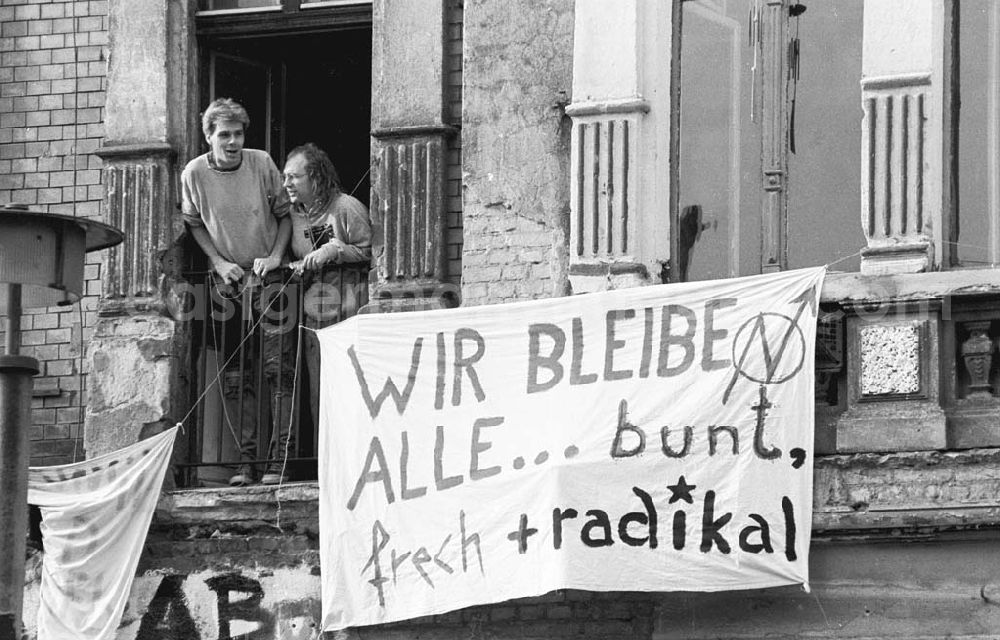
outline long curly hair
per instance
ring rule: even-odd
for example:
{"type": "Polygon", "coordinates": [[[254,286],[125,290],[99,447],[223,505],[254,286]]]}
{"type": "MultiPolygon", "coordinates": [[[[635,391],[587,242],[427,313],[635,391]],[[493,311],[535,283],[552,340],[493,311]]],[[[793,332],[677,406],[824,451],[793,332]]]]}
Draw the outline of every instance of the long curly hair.
{"type": "Polygon", "coordinates": [[[293,148],[287,155],[286,164],[295,156],[299,155],[303,156],[306,162],[306,173],[313,185],[315,194],[315,204],[320,205],[328,204],[334,196],[342,191],[342,187],[338,173],[327,153],[311,142],[293,148]]]}

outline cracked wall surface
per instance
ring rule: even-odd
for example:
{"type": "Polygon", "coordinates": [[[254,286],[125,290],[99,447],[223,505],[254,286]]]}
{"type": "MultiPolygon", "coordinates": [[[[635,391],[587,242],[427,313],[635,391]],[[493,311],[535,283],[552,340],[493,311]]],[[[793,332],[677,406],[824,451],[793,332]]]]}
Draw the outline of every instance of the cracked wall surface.
{"type": "Polygon", "coordinates": [[[88,350],[93,373],[86,411],[87,426],[84,445],[88,458],[113,451],[172,426],[182,417],[173,415],[177,396],[183,392],[183,385],[179,382],[180,356],[177,324],[169,318],[153,316],[108,318],[100,322],[88,350]]]}
{"type": "Polygon", "coordinates": [[[565,239],[568,233],[570,120],[563,112],[572,84],[573,1],[563,0],[497,2],[473,0],[465,2],[465,73],[463,122],[464,204],[465,214],[462,292],[464,305],[473,305],[562,295],[566,290],[568,257],[565,239]]]}

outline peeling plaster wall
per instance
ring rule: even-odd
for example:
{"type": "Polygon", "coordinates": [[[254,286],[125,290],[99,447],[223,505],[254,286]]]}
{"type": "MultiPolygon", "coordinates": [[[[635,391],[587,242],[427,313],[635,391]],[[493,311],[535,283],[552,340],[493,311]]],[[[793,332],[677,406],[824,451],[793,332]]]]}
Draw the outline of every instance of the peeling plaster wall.
{"type": "Polygon", "coordinates": [[[465,4],[465,53],[463,121],[464,208],[465,216],[462,285],[463,304],[471,305],[564,295],[567,290],[570,122],[564,111],[572,84],[573,1],[569,0],[515,0],[500,3],[489,0],[468,0],[465,4]]]}
{"type": "MultiPolygon", "coordinates": [[[[170,415],[170,406],[179,406],[175,401],[187,386],[183,381],[181,362],[187,362],[180,350],[189,341],[180,339],[182,327],[170,318],[146,315],[101,319],[88,350],[93,375],[86,409],[88,424],[95,425],[85,432],[84,446],[88,458],[114,451],[172,426],[184,416],[170,415]]],[[[180,438],[174,452],[183,449],[180,438]]]]}

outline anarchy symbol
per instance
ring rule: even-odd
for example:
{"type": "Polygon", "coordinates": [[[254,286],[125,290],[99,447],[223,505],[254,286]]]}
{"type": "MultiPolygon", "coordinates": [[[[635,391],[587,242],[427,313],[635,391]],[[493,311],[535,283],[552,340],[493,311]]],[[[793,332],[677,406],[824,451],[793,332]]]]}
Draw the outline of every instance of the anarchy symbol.
{"type": "Polygon", "coordinates": [[[734,372],[722,399],[724,405],[740,375],[758,384],[780,384],[794,377],[804,366],[806,350],[805,338],[795,319],[779,313],[762,312],[747,320],[739,329],[732,343],[732,360],[734,364],[734,372]]]}
{"type": "Polygon", "coordinates": [[[733,359],[737,373],[756,383],[767,384],[780,384],[792,378],[803,367],[805,352],[805,340],[801,330],[792,318],[782,314],[767,312],[763,312],[743,323],[733,342],[733,359]]]}
{"type": "Polygon", "coordinates": [[[772,312],[762,312],[750,318],[740,327],[733,341],[732,356],[734,371],[721,401],[725,404],[737,380],[742,376],[758,384],[780,384],[794,377],[801,369],[805,361],[806,341],[798,322],[808,307],[815,315],[816,309],[815,284],[791,301],[798,304],[794,317],[772,312]]]}

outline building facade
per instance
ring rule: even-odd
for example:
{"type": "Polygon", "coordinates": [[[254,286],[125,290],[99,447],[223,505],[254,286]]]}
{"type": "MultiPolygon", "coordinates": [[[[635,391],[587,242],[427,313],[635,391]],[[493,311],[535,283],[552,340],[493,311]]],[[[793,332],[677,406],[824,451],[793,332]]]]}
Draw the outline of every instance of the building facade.
{"type": "MultiPolygon", "coordinates": [[[[379,636],[506,637],[988,637],[1000,630],[1000,279],[1000,11],[988,0],[848,0],[802,5],[796,0],[319,0],[1,0],[0,5],[0,201],[101,219],[125,230],[125,244],[89,258],[87,296],[77,308],[33,310],[24,319],[24,352],[45,363],[34,401],[33,464],[53,464],[105,453],[180,422],[186,427],[172,487],[162,498],[119,637],[318,637],[319,591],[315,482],[223,489],[212,474],[206,367],[208,354],[186,302],[200,267],[177,212],[179,172],[188,160],[204,150],[197,116],[212,97],[234,95],[251,111],[248,145],[266,149],[280,166],[289,148],[311,139],[330,151],[347,188],[369,204],[376,236],[366,313],[485,304],[828,264],[817,353],[812,593],[793,588],[713,594],[564,592],[350,633],[379,636]]],[[[30,626],[33,586],[29,585],[24,614],[30,626]]]]}

